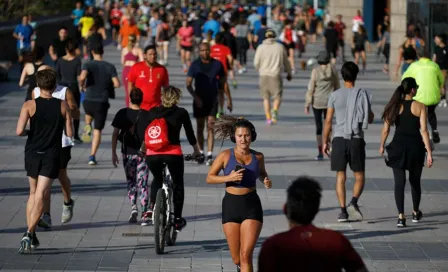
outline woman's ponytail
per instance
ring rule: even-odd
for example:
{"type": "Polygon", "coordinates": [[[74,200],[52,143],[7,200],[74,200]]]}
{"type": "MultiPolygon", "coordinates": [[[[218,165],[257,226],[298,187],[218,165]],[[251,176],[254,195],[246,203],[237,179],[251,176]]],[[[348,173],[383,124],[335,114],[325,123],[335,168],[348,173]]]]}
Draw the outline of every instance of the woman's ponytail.
{"type": "Polygon", "coordinates": [[[403,99],[403,95],[405,92],[405,88],[401,85],[399,85],[393,94],[390,100],[385,107],[382,117],[382,120],[386,122],[392,126],[395,122],[400,110],[400,105],[403,99]]]}

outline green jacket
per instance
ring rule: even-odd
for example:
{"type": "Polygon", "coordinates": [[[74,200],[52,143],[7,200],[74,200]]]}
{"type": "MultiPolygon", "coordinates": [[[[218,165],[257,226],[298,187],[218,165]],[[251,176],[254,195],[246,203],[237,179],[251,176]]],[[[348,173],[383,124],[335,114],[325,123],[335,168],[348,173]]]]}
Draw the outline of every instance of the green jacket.
{"type": "Polygon", "coordinates": [[[441,89],[444,83],[444,78],[442,73],[438,65],[434,62],[427,58],[420,58],[419,60],[411,64],[404,74],[403,73],[402,79],[410,77],[414,78],[416,82],[419,87],[416,95],[413,99],[420,102],[427,106],[435,105],[439,103],[441,98],[441,89]]]}

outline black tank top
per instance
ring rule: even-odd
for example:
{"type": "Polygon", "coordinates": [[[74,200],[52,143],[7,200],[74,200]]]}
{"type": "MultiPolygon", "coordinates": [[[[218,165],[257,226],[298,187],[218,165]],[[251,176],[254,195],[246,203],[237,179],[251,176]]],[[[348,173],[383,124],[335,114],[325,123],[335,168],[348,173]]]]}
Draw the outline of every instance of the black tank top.
{"type": "Polygon", "coordinates": [[[64,118],[61,112],[61,106],[62,100],[54,98],[47,99],[39,97],[40,98],[35,99],[36,108],[36,112],[30,119],[30,133],[29,133],[25,148],[25,154],[30,155],[37,155],[53,157],[59,156],[59,153],[62,146],[61,137],[62,137],[64,122],[64,118]]]}
{"type": "Polygon", "coordinates": [[[415,48],[411,45],[407,46],[403,45],[403,58],[405,61],[410,60],[415,60],[417,58],[417,54],[415,48]]]}
{"type": "Polygon", "coordinates": [[[45,63],[37,64],[33,63],[34,68],[34,72],[33,74],[29,76],[29,80],[28,81],[29,83],[28,92],[32,93],[31,92],[35,89],[33,88],[37,87],[36,76],[38,69],[45,63]]]}
{"type": "Polygon", "coordinates": [[[411,110],[411,106],[414,100],[404,100],[402,103],[403,107],[403,111],[397,118],[395,123],[396,127],[395,136],[414,137],[421,137],[420,128],[420,117],[414,115],[411,110]]]}
{"type": "Polygon", "coordinates": [[[88,44],[89,48],[93,48],[97,46],[98,45],[102,45],[103,43],[103,38],[101,34],[97,32],[93,33],[92,34],[88,39],[88,44]]]}

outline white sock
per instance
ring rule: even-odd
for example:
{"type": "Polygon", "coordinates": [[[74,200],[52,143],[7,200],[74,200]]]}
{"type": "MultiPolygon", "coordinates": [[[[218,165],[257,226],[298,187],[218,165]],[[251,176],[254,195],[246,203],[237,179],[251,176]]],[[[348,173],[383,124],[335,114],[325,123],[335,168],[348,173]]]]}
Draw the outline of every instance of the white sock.
{"type": "Polygon", "coordinates": [[[203,150],[200,150],[200,153],[203,154],[204,154],[203,150]]]}
{"type": "Polygon", "coordinates": [[[208,151],[207,154],[207,156],[212,156],[212,152],[210,151],[208,151]]]}

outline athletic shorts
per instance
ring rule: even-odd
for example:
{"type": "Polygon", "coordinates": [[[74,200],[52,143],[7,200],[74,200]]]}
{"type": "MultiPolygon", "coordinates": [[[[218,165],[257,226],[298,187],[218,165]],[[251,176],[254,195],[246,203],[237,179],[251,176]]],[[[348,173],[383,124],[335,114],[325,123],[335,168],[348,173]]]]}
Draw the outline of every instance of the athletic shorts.
{"type": "Polygon", "coordinates": [[[84,100],[83,102],[84,110],[86,114],[91,116],[94,120],[94,129],[98,130],[102,130],[105,126],[106,121],[108,112],[108,110],[110,106],[108,102],[100,102],[84,100]]]}
{"type": "Polygon", "coordinates": [[[66,169],[70,160],[71,160],[71,150],[72,146],[67,146],[69,147],[64,147],[61,149],[60,156],[60,169],[66,169]]]}
{"type": "Polygon", "coordinates": [[[117,25],[112,25],[112,28],[115,29],[116,32],[119,32],[120,30],[120,25],[119,24],[117,25]]]}
{"type": "Polygon", "coordinates": [[[215,117],[218,112],[218,102],[217,98],[215,99],[202,99],[202,108],[197,107],[194,102],[193,105],[193,114],[195,118],[203,118],[211,116],[215,117]]]}
{"type": "Polygon", "coordinates": [[[193,46],[181,46],[181,49],[185,51],[192,52],[193,50],[193,46]]]}
{"type": "Polygon", "coordinates": [[[222,201],[222,224],[229,223],[236,223],[241,224],[245,220],[249,219],[256,220],[263,223],[263,211],[260,199],[256,191],[254,191],[244,195],[234,195],[226,192],[224,197],[222,201]]]}
{"type": "Polygon", "coordinates": [[[283,87],[283,82],[281,77],[279,76],[271,76],[261,75],[259,80],[260,88],[260,93],[263,99],[269,99],[272,97],[275,99],[280,98],[282,97],[283,87]]]}
{"type": "Polygon", "coordinates": [[[345,171],[348,163],[353,172],[365,172],[365,164],[366,154],[365,147],[366,145],[364,139],[361,138],[345,139],[342,137],[335,137],[332,142],[331,163],[331,171],[345,171]]]}
{"type": "Polygon", "coordinates": [[[25,154],[25,168],[28,177],[36,178],[39,176],[43,176],[52,179],[57,179],[59,174],[60,168],[60,156],[47,156],[36,154],[25,154]]]}
{"type": "Polygon", "coordinates": [[[361,52],[365,52],[365,46],[363,45],[357,45],[356,47],[355,45],[354,51],[359,53],[361,52]]]}

